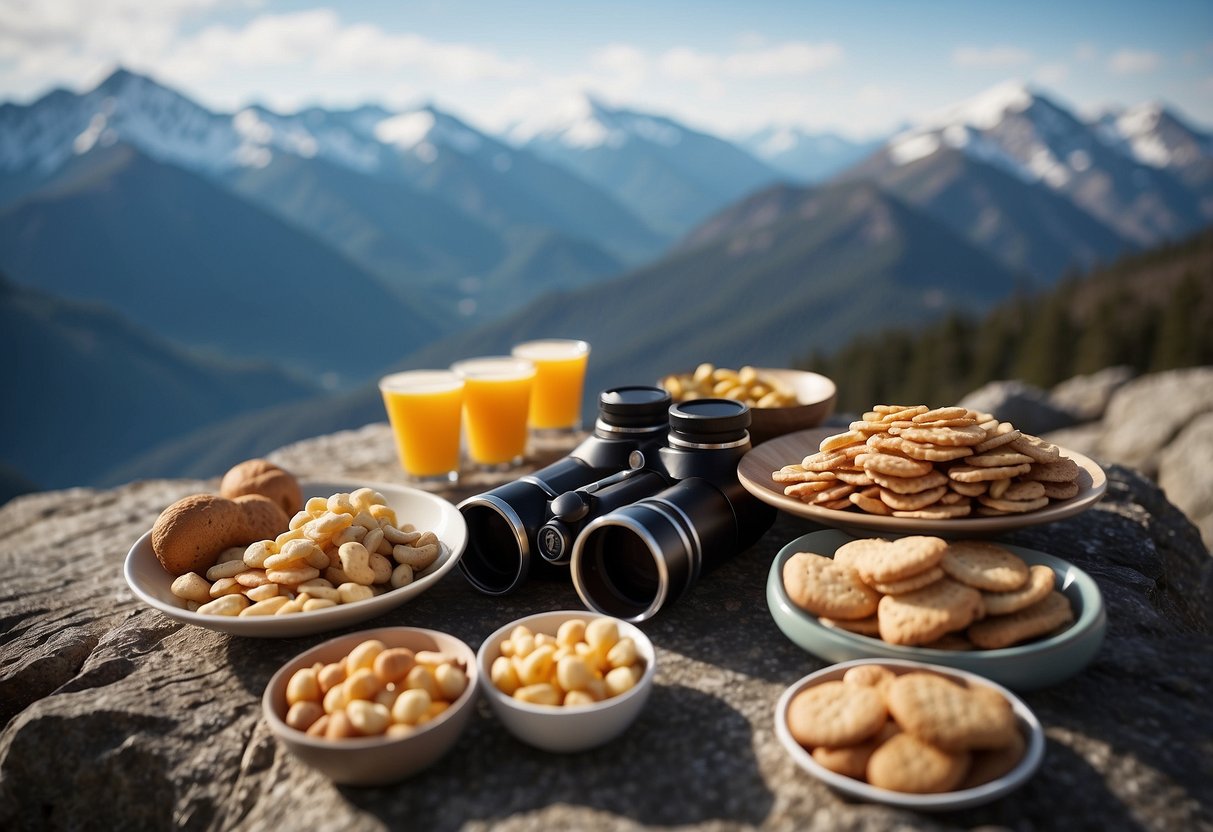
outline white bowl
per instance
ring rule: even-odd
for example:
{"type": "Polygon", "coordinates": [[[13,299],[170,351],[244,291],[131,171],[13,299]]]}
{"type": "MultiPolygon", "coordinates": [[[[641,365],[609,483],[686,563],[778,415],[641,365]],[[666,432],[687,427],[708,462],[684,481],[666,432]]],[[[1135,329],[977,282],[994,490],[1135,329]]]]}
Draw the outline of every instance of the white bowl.
{"type": "Polygon", "coordinates": [[[656,664],[655,650],[647,636],[633,624],[616,619],[620,635],[632,638],[645,665],[641,679],[633,688],[618,696],[587,706],[545,706],[522,702],[504,693],[491,682],[490,670],[493,662],[500,654],[500,646],[516,625],[524,625],[535,633],[544,633],[555,636],[560,625],[571,618],[588,622],[604,616],[597,613],[580,610],[545,612],[521,618],[498,629],[483,642],[477,654],[479,671],[484,680],[485,695],[494,714],[517,739],[543,750],[555,752],[572,752],[590,749],[604,744],[623,733],[640,714],[652,690],[656,664]]]}
{"type": "Polygon", "coordinates": [[[778,739],[800,768],[850,797],[914,810],[937,811],[953,810],[990,802],[1018,788],[1034,774],[1042,762],[1045,744],[1043,729],[1040,722],[1024,702],[1005,688],[978,675],[957,669],[911,661],[891,659],[862,659],[832,665],[802,678],[786,689],[777,702],[774,713],[775,732],[778,739]],[[805,688],[840,679],[850,667],[870,664],[887,668],[897,675],[915,671],[929,671],[958,680],[967,685],[984,685],[998,691],[1010,702],[1020,728],[1026,739],[1024,756],[1010,772],[990,782],[968,789],[935,794],[910,794],[883,789],[832,771],[819,764],[792,736],[787,725],[786,713],[792,698],[805,688]]]}
{"type": "Polygon", "coordinates": [[[292,754],[338,783],[367,786],[398,782],[433,764],[454,746],[474,712],[479,680],[474,653],[467,644],[445,633],[412,627],[389,627],[356,632],[327,641],[299,655],[282,666],[269,681],[262,698],[263,714],[271,730],[292,754]],[[296,671],[318,662],[331,663],[340,660],[359,644],[367,639],[379,639],[388,647],[406,647],[414,651],[429,650],[456,656],[464,662],[469,683],[460,697],[445,711],[403,738],[369,737],[340,740],[329,740],[310,736],[287,725],[284,720],[287,711],[286,688],[290,678],[296,671]]]}
{"type": "Polygon", "coordinates": [[[305,501],[312,496],[328,497],[335,493],[352,491],[361,487],[371,487],[382,494],[401,522],[411,522],[419,529],[433,531],[442,543],[439,558],[409,584],[362,601],[306,612],[275,616],[227,616],[200,614],[186,609],[186,602],[171,593],[172,577],[158,561],[152,548],[150,529],[133,545],[125,562],[124,573],[127,583],[138,598],[171,618],[208,629],[245,637],[295,637],[329,631],[360,623],[395,608],[426,591],[455,567],[467,544],[468,530],[462,515],[449,501],[420,490],[397,485],[363,482],[302,482],[301,487],[305,501]]]}

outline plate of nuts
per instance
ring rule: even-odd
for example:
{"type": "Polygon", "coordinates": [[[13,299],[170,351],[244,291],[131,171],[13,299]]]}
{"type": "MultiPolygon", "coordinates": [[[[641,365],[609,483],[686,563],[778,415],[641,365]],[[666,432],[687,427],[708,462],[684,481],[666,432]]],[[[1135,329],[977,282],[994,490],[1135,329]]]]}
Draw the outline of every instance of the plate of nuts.
{"type": "MultiPolygon", "coordinates": [[[[229,634],[253,637],[296,637],[336,629],[365,621],[400,605],[426,591],[455,567],[467,544],[467,525],[452,503],[421,490],[388,484],[305,482],[301,484],[304,505],[275,536],[225,548],[189,569],[171,572],[153,548],[159,526],[141,536],[128,553],[123,574],[138,598],[176,620],[229,634]]],[[[190,545],[205,549],[212,527],[201,521],[190,545]]]]}
{"type": "Polygon", "coordinates": [[[792,369],[743,366],[736,370],[703,362],[693,372],[669,374],[660,379],[658,384],[669,392],[674,402],[710,397],[733,399],[747,404],[751,410],[750,437],[755,446],[772,438],[819,425],[833,413],[836,396],[836,385],[831,379],[813,372],[792,369]]]}

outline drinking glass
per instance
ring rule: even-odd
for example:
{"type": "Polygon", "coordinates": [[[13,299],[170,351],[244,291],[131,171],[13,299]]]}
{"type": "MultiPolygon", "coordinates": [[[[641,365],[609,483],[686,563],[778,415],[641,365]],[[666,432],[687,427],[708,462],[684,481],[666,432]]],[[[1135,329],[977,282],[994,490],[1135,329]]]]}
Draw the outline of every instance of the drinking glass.
{"type": "Polygon", "coordinates": [[[392,374],[381,378],[379,386],[394,436],[401,464],[410,482],[422,487],[437,488],[449,486],[458,480],[464,379],[450,370],[416,370],[392,374]]]}
{"type": "Polygon", "coordinates": [[[469,460],[476,466],[484,469],[505,470],[522,462],[525,454],[527,435],[527,418],[533,382],[536,374],[535,365],[530,361],[510,356],[492,356],[468,359],[454,363],[450,369],[464,380],[463,408],[469,460]]]}
{"type": "Polygon", "coordinates": [[[545,339],[521,343],[513,348],[511,355],[534,362],[536,373],[527,422],[538,436],[559,436],[574,433],[580,428],[582,395],[590,346],[586,341],[565,339],[545,339]]]}

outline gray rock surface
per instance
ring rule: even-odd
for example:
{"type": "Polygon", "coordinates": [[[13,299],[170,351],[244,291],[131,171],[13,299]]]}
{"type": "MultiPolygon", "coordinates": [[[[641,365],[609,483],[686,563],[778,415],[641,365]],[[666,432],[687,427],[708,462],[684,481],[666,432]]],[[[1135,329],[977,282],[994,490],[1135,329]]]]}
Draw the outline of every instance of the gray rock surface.
{"type": "MultiPolygon", "coordinates": [[[[218,482],[150,481],[105,491],[77,490],[26,495],[0,508],[1,565],[9,579],[0,595],[0,821],[2,829],[490,829],[515,830],[648,828],[820,830],[905,828],[1110,829],[1213,829],[1213,732],[1207,711],[1213,677],[1213,565],[1194,528],[1153,484],[1131,471],[1113,467],[1105,500],[1087,513],[1049,526],[1020,530],[1005,539],[1063,557],[1091,573],[1104,594],[1110,622],[1106,641],[1090,667],[1060,685],[1024,695],[1047,729],[1043,768],[1020,791],[985,806],[937,816],[847,800],[798,769],[774,739],[771,708],[786,685],[827,664],[785,640],[770,618],[763,596],[769,564],[782,545],[817,526],[783,514],[762,540],[645,627],[658,650],[657,687],[642,717],[623,737],[594,752],[555,757],[520,745],[494,719],[483,704],[453,752],[410,782],[374,789],[338,787],[283,752],[261,719],[259,696],[277,666],[332,634],[281,640],[239,639],[177,623],[138,602],[121,578],[125,552],[167,503],[218,482]]],[[[475,646],[501,623],[534,611],[580,606],[567,582],[532,583],[515,595],[495,599],[476,593],[456,571],[424,595],[367,625],[419,625],[445,630],[475,646]]],[[[284,448],[276,457],[309,478],[343,476],[372,481],[398,480],[385,425],[284,448]]]]}
{"type": "Polygon", "coordinates": [[[1058,384],[1049,391],[1049,399],[1054,405],[1071,414],[1080,421],[1088,422],[1101,419],[1114,392],[1135,377],[1132,368],[1122,365],[1107,368],[1087,375],[1076,376],[1058,384]]]}
{"type": "Polygon", "coordinates": [[[1170,500],[1195,522],[1207,544],[1213,544],[1213,412],[1205,412],[1182,429],[1178,436],[1163,449],[1159,456],[1158,482],[1170,500]]]}
{"type": "Polygon", "coordinates": [[[1048,392],[1020,380],[991,382],[966,395],[958,404],[964,407],[993,414],[1003,421],[1009,421],[1021,430],[1037,435],[1072,426],[1080,421],[1077,415],[1053,402],[1048,392]]]}
{"type": "Polygon", "coordinates": [[[1152,374],[1129,382],[1115,392],[1103,418],[1104,434],[1100,441],[1100,456],[1110,461],[1134,467],[1152,478],[1157,476],[1161,452],[1190,423],[1201,415],[1213,411],[1213,367],[1201,367],[1152,374]]]}

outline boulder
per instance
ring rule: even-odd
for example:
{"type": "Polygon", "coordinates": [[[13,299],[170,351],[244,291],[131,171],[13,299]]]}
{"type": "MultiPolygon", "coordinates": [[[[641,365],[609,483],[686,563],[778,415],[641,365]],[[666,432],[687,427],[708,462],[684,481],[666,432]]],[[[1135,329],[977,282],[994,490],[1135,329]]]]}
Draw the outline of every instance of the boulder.
{"type": "Polygon", "coordinates": [[[1121,365],[1106,368],[1090,374],[1077,376],[1060,383],[1049,391],[1049,401],[1060,409],[1073,415],[1078,421],[1087,422],[1101,419],[1113,394],[1136,375],[1131,367],[1121,365]]]}
{"type": "MultiPolygon", "coordinates": [[[[773,624],[765,600],[766,573],[781,546],[818,526],[783,513],[757,545],[709,575],[646,627],[660,662],[655,690],[638,722],[621,737],[594,752],[555,756],[521,745],[481,706],[453,751],[428,770],[399,785],[367,789],[338,787],[291,756],[276,741],[261,718],[260,695],[279,665],[334,634],[288,639],[242,639],[174,621],[138,601],[121,577],[124,555],[167,504],[219,481],[152,481],[106,490],[79,489],[22,496],[0,508],[0,560],[8,580],[0,599],[0,828],[12,831],[54,829],[505,829],[771,828],[776,829],[999,828],[1210,829],[1208,696],[1213,676],[1213,565],[1194,528],[1155,485],[1129,469],[1112,465],[1104,501],[1075,517],[1001,538],[1062,557],[1091,574],[1103,592],[1109,620],[1106,641],[1090,666],[1054,687],[1023,696],[1046,727],[1048,747],[1040,771],[1019,790],[987,805],[935,817],[847,799],[797,768],[773,735],[772,708],[787,685],[828,664],[790,643],[773,624]]],[[[568,580],[534,581],[512,596],[479,595],[456,571],[418,597],[364,626],[419,625],[449,632],[475,647],[499,625],[532,611],[581,607],[568,580]]],[[[362,482],[400,481],[389,429],[379,425],[294,446],[277,459],[306,481],[323,476],[362,482]],[[340,470],[344,458],[358,459],[356,472],[340,470]]]]}
{"type": "Polygon", "coordinates": [[[1208,546],[1213,544],[1213,412],[1206,412],[1182,429],[1178,436],[1163,449],[1159,456],[1158,481],[1168,498],[1196,524],[1208,546]]]}
{"type": "Polygon", "coordinates": [[[1190,423],[1202,414],[1213,411],[1213,367],[1200,367],[1156,373],[1133,380],[1120,387],[1112,396],[1103,419],[1104,432],[1100,442],[1100,454],[1103,459],[1134,467],[1151,477],[1158,476],[1160,458],[1163,450],[1190,423]]]}
{"type": "Polygon", "coordinates": [[[1020,381],[993,381],[966,395],[958,404],[979,411],[991,413],[1001,420],[1010,422],[1021,430],[1034,435],[1039,435],[1071,426],[1081,421],[1075,414],[1055,404],[1047,391],[1020,381]]]}

